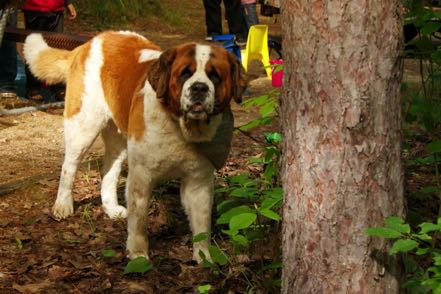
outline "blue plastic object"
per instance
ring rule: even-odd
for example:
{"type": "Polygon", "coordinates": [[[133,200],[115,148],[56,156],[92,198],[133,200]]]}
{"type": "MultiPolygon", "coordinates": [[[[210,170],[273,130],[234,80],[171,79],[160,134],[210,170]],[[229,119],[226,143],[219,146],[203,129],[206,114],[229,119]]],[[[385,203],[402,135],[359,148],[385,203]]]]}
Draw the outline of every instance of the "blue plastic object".
{"type": "Polygon", "coordinates": [[[234,40],[224,42],[222,46],[228,51],[234,54],[240,61],[241,59],[241,52],[240,47],[236,44],[235,44],[234,40]]]}
{"type": "Polygon", "coordinates": [[[240,61],[241,59],[241,52],[240,48],[235,42],[235,38],[237,37],[233,34],[227,34],[223,35],[213,35],[212,37],[212,41],[223,42],[222,46],[228,51],[234,54],[240,61]]]}
{"type": "Polygon", "coordinates": [[[233,34],[225,34],[223,35],[213,35],[212,38],[213,41],[228,41],[233,40],[235,39],[235,35],[233,34]]]}

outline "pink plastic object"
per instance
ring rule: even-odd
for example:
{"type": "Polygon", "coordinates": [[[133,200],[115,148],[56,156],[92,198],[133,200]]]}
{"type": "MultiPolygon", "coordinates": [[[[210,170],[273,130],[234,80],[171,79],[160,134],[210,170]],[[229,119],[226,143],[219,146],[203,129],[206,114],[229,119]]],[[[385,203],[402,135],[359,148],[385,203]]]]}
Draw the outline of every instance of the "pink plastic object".
{"type": "Polygon", "coordinates": [[[281,87],[283,83],[283,60],[282,59],[278,59],[276,60],[270,60],[272,76],[272,86],[275,87],[281,87]],[[282,66],[278,66],[278,65],[282,65],[282,66]]]}

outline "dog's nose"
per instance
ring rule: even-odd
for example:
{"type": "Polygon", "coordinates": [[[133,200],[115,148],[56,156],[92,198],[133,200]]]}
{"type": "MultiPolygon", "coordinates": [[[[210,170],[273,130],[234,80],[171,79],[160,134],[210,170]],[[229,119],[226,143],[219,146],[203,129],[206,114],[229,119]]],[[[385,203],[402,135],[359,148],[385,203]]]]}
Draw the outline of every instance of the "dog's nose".
{"type": "Polygon", "coordinates": [[[209,90],[209,88],[207,84],[200,82],[195,82],[190,88],[192,95],[199,96],[207,94],[209,90]]]}

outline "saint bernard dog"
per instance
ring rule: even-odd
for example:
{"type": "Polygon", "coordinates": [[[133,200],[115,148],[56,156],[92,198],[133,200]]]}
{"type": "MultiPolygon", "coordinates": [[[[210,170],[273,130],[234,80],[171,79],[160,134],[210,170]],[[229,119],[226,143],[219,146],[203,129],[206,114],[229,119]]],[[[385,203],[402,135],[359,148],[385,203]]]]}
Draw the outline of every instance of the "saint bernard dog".
{"type": "MultiPolygon", "coordinates": [[[[237,58],[220,46],[188,43],[164,51],[144,37],[132,32],[108,32],[99,34],[88,42],[71,51],[49,47],[41,34],[35,33],[28,36],[24,45],[24,55],[32,73],[38,78],[49,84],[66,83],[64,122],[65,157],[63,163],[57,197],[52,211],[55,218],[64,220],[74,212],[72,191],[74,179],[82,158],[97,136],[101,133],[105,146],[101,192],[103,209],[110,218],[128,217],[127,253],[131,259],[141,256],[148,257],[147,214],[152,190],[159,181],[174,178],[181,179],[180,197],[184,208],[188,216],[193,235],[210,231],[211,211],[213,199],[214,171],[223,165],[228,154],[232,135],[233,121],[230,106],[231,98],[239,103],[246,84],[244,70],[237,58]],[[117,185],[122,163],[128,159],[128,175],[126,187],[127,210],[117,202],[117,185]]],[[[192,257],[200,263],[199,249],[209,258],[208,241],[195,243],[192,257]]]]}

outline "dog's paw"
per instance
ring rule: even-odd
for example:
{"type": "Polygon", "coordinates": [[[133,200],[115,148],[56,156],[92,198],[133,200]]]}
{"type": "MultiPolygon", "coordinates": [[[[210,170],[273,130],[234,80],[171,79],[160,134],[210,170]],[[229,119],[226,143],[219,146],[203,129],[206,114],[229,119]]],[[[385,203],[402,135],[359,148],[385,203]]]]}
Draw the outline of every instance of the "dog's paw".
{"type": "Polygon", "coordinates": [[[208,261],[212,262],[211,256],[206,246],[194,246],[193,251],[193,260],[200,264],[202,263],[204,259],[208,260],[208,261]]]}
{"type": "Polygon", "coordinates": [[[120,205],[115,205],[117,206],[104,206],[103,208],[105,212],[108,216],[109,218],[114,219],[123,218],[127,218],[127,209],[124,207],[120,205]]]}
{"type": "Polygon", "coordinates": [[[143,257],[148,260],[150,260],[148,254],[144,253],[132,253],[128,252],[127,255],[127,257],[131,260],[135,259],[139,257],[143,257]]]}
{"type": "Polygon", "coordinates": [[[138,235],[134,234],[130,234],[130,228],[128,236],[126,249],[127,251],[127,257],[130,259],[134,259],[141,256],[146,257],[144,258],[149,259],[148,254],[148,240],[146,236],[139,234],[138,235]]]}
{"type": "Polygon", "coordinates": [[[73,203],[68,203],[64,202],[56,201],[52,209],[52,213],[55,219],[60,220],[64,219],[68,217],[73,214],[74,211],[73,207],[73,203]]]}

